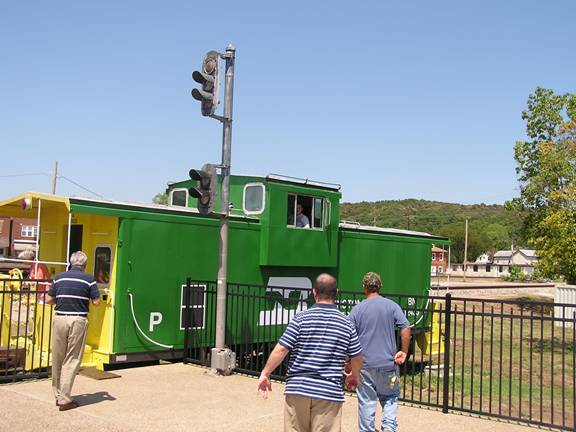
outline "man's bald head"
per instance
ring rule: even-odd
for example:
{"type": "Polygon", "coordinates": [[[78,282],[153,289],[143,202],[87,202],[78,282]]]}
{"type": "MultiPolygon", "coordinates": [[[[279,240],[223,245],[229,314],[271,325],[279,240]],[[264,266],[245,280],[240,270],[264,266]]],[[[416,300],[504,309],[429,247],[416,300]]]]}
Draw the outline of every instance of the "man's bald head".
{"type": "Polygon", "coordinates": [[[323,273],[318,276],[315,281],[314,288],[316,292],[317,300],[324,301],[328,300],[335,301],[337,294],[337,282],[335,278],[329,274],[323,273]]]}

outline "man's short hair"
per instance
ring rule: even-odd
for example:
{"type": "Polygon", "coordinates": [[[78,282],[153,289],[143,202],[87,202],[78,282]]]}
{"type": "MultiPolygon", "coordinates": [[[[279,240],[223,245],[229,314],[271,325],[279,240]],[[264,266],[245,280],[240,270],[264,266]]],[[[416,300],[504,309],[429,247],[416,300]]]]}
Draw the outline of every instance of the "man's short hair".
{"type": "Polygon", "coordinates": [[[33,260],[35,257],[35,251],[31,249],[26,249],[18,254],[18,258],[24,260],[33,260]]]}
{"type": "Polygon", "coordinates": [[[318,300],[335,300],[337,295],[337,282],[335,278],[327,273],[323,273],[318,276],[315,281],[314,286],[318,300]]]}
{"type": "Polygon", "coordinates": [[[363,287],[366,291],[371,292],[379,292],[382,285],[381,279],[379,274],[374,272],[369,272],[364,275],[363,281],[363,287]]]}
{"type": "Polygon", "coordinates": [[[70,265],[73,266],[80,267],[84,267],[87,261],[87,256],[84,252],[80,251],[75,251],[70,257],[70,265]]]}

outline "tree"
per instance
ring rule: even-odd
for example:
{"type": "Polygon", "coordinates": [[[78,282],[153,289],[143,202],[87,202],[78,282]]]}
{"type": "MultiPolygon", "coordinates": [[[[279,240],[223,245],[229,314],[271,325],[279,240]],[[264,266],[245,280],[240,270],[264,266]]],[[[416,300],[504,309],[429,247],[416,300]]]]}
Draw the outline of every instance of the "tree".
{"type": "Polygon", "coordinates": [[[493,223],[488,225],[483,229],[489,241],[489,250],[485,251],[486,252],[494,253],[499,250],[507,248],[510,246],[510,235],[506,227],[497,223],[493,223]]]}
{"type": "Polygon", "coordinates": [[[538,270],[542,275],[552,277],[563,276],[569,284],[576,284],[576,224],[575,219],[576,215],[573,209],[561,208],[550,212],[540,221],[538,227],[541,233],[546,233],[533,238],[533,245],[537,248],[538,252],[541,257],[538,263],[538,270]]]}
{"type": "Polygon", "coordinates": [[[165,193],[159,193],[154,196],[152,200],[153,203],[158,204],[167,205],[168,203],[168,194],[164,192],[165,193]]]}
{"type": "MultiPolygon", "coordinates": [[[[445,225],[439,230],[439,234],[449,238],[451,242],[451,261],[461,263],[464,261],[465,231],[465,222],[445,225]]],[[[479,229],[473,223],[469,224],[468,239],[468,245],[467,262],[474,262],[479,256],[490,248],[490,242],[484,230],[479,229]]]]}
{"type": "MultiPolygon", "coordinates": [[[[454,234],[459,240],[461,245],[456,247],[456,256],[452,255],[453,259],[460,262],[463,258],[464,238],[464,228],[465,220],[469,218],[471,234],[485,232],[487,243],[481,253],[490,253],[502,249],[508,249],[511,243],[518,244],[527,244],[522,235],[522,220],[519,213],[515,210],[507,210],[503,206],[481,204],[467,205],[410,199],[396,201],[387,201],[352,203],[343,203],[340,210],[341,220],[355,221],[364,225],[394,228],[428,232],[432,234],[445,235],[453,241],[452,252],[454,252],[454,234]]],[[[469,247],[469,257],[473,254],[469,247]]]]}
{"type": "Polygon", "coordinates": [[[524,229],[531,246],[535,247],[540,257],[538,268],[542,275],[549,277],[563,276],[568,283],[576,283],[576,264],[574,246],[576,246],[576,95],[571,94],[557,95],[551,90],[538,87],[528,100],[528,109],[522,112],[522,117],[527,123],[526,131],[531,141],[516,142],[515,149],[516,170],[520,184],[520,196],[506,204],[521,211],[524,216],[524,229]]]}
{"type": "Polygon", "coordinates": [[[563,155],[563,151],[567,150],[574,145],[573,136],[574,121],[576,120],[576,96],[571,94],[557,95],[550,89],[537,88],[535,93],[529,97],[527,110],[523,111],[522,118],[527,121],[527,135],[533,140],[517,142],[515,146],[515,159],[518,165],[516,170],[520,184],[521,196],[512,203],[522,210],[528,210],[531,216],[538,217],[543,216],[538,210],[546,210],[549,206],[549,196],[556,191],[560,191],[567,187],[573,187],[574,173],[574,155],[573,150],[563,155]]]}

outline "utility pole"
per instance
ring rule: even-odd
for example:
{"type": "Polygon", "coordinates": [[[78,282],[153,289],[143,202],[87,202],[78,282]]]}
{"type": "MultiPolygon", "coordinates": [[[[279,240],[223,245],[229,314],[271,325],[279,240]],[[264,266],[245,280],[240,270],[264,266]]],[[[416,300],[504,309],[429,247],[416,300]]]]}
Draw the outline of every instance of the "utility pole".
{"type": "Polygon", "coordinates": [[[52,194],[56,194],[57,179],[58,167],[58,161],[54,161],[54,166],[52,178],[52,194]]]}
{"type": "Polygon", "coordinates": [[[464,269],[464,275],[463,279],[465,283],[466,280],[467,268],[467,257],[468,237],[468,219],[466,219],[465,226],[465,236],[464,255],[464,261],[463,265],[464,269]]]}

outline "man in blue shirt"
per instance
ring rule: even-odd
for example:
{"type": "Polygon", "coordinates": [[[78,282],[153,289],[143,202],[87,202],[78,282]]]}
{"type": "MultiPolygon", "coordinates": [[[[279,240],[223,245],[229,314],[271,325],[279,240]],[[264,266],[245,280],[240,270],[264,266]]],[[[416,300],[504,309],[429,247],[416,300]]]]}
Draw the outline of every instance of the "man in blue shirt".
{"type": "Polygon", "coordinates": [[[357,390],[359,413],[359,432],[373,432],[375,428],[375,421],[376,404],[379,400],[383,408],[381,432],[397,432],[397,404],[400,391],[400,382],[397,367],[405,362],[409,346],[411,331],[405,315],[399,305],[392,301],[381,297],[379,293],[382,283],[380,277],[377,273],[369,272],[363,277],[363,288],[367,298],[352,309],[349,318],[356,328],[362,349],[364,361],[361,373],[361,380],[357,390]],[[400,328],[401,350],[397,350],[395,330],[396,325],[400,328]]]}
{"type": "Polygon", "coordinates": [[[57,275],[46,297],[46,304],[56,304],[52,333],[52,384],[57,406],[61,412],[78,407],[78,403],[71,398],[71,392],[75,377],[80,367],[85,345],[88,321],[87,319],[90,300],[95,305],[100,304],[98,288],[93,276],[84,272],[87,260],[86,254],[80,250],[72,254],[70,258],[70,270],[57,275]]]}
{"type": "Polygon", "coordinates": [[[347,318],[339,311],[334,303],[337,295],[336,279],[328,274],[322,274],[316,279],[313,289],[315,303],[311,308],[297,314],[290,322],[286,330],[273,350],[262,372],[258,382],[258,393],[265,399],[271,389],[270,375],[282,362],[288,353],[291,353],[285,389],[284,431],[305,432],[339,432],[341,428],[341,413],[344,396],[342,386],[343,370],[346,357],[351,359],[351,374],[346,377],[346,388],[356,389],[362,364],[361,350],[355,328],[347,318]]]}

